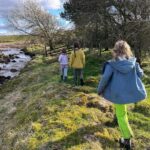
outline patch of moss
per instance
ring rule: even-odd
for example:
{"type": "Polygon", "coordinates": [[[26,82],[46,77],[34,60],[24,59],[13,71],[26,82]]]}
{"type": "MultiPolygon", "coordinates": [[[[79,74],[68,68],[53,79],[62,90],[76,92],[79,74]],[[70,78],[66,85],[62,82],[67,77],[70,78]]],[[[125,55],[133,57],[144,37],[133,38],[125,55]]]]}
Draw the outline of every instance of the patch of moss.
{"type": "Polygon", "coordinates": [[[35,131],[40,131],[42,129],[42,125],[41,124],[37,122],[33,122],[32,125],[32,129],[35,131]]]}
{"type": "Polygon", "coordinates": [[[145,101],[142,102],[135,105],[134,110],[135,111],[139,113],[141,113],[147,116],[150,116],[150,108],[149,110],[150,106],[150,103],[149,103],[145,101]]]}

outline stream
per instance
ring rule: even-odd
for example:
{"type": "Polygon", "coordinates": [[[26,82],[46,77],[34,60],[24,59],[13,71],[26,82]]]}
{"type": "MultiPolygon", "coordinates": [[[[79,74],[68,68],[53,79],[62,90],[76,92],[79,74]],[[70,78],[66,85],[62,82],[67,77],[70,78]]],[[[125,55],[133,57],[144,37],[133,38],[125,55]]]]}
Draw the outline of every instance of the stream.
{"type": "Polygon", "coordinates": [[[14,48],[6,48],[8,49],[4,48],[6,49],[0,49],[0,57],[1,55],[0,64],[0,83],[1,85],[4,81],[12,78],[19,75],[20,71],[24,68],[31,59],[31,57],[30,56],[25,54],[22,50],[14,48]]]}

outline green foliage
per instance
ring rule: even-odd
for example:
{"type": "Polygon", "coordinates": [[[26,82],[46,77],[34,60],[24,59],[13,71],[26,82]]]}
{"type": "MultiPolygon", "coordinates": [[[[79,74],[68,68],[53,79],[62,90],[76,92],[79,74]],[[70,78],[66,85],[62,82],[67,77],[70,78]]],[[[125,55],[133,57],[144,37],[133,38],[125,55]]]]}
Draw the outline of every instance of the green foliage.
{"type": "Polygon", "coordinates": [[[44,54],[43,49],[44,49],[44,45],[40,44],[33,44],[35,45],[31,45],[27,47],[27,49],[28,51],[33,53],[36,54],[44,54]]]}
{"type": "Polygon", "coordinates": [[[117,39],[125,39],[130,43],[132,48],[133,48],[138,59],[141,59],[142,51],[149,53],[149,49],[150,45],[149,42],[150,32],[150,28],[149,24],[150,20],[149,16],[150,14],[149,7],[150,9],[150,1],[146,0],[131,0],[133,1],[127,0],[90,0],[69,0],[64,3],[64,9],[62,13],[61,12],[61,17],[73,22],[75,24],[77,37],[88,47],[104,48],[107,49],[113,46],[117,39]]]}

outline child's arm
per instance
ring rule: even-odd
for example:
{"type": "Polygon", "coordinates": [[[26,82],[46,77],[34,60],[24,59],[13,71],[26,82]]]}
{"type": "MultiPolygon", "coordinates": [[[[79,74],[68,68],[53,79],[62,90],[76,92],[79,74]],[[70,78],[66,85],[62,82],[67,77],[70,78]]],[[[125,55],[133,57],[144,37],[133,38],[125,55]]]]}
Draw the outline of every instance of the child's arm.
{"type": "Polygon", "coordinates": [[[109,80],[111,77],[113,72],[111,67],[108,63],[108,65],[106,65],[104,73],[102,76],[102,78],[99,83],[98,88],[98,93],[100,96],[103,92],[103,91],[107,85],[109,80]]]}
{"type": "Polygon", "coordinates": [[[137,74],[141,79],[143,77],[144,73],[139,64],[140,63],[136,63],[136,70],[137,74]]]}

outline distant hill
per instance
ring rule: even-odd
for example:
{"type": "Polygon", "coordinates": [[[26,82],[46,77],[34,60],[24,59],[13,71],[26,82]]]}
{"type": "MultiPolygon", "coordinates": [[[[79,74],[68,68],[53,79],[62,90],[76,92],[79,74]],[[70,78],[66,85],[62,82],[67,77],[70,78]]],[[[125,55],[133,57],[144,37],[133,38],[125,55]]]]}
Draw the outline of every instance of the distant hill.
{"type": "Polygon", "coordinates": [[[14,42],[23,41],[27,39],[28,38],[30,37],[27,35],[9,35],[11,36],[4,35],[0,35],[0,43],[8,43],[12,42],[10,43],[14,42]]]}

